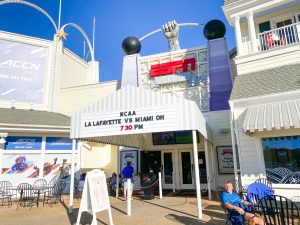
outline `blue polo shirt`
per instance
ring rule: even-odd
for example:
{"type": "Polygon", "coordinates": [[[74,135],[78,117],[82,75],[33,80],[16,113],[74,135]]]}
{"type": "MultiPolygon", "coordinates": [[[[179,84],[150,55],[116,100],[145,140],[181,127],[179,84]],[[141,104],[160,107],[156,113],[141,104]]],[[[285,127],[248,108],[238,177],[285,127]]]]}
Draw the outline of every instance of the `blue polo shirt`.
{"type": "Polygon", "coordinates": [[[127,165],[122,171],[122,173],[125,179],[131,179],[132,177],[133,172],[134,174],[134,170],[132,166],[131,165],[127,165]]]}
{"type": "Polygon", "coordinates": [[[242,200],[238,194],[234,192],[230,194],[225,191],[224,191],[221,196],[221,201],[223,205],[227,203],[228,203],[235,206],[239,206],[239,205],[242,201],[242,200]]]}

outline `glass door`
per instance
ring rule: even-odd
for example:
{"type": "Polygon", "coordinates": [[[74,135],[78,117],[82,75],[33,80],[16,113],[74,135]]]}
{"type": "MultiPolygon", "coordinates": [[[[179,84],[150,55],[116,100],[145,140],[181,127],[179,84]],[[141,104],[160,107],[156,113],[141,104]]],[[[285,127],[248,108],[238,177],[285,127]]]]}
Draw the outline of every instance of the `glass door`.
{"type": "Polygon", "coordinates": [[[173,165],[173,152],[171,151],[163,151],[162,154],[162,166],[163,170],[162,175],[162,184],[164,189],[173,189],[174,175],[173,170],[174,172],[173,165]]]}
{"type": "Polygon", "coordinates": [[[193,170],[193,166],[192,162],[191,151],[187,151],[181,150],[183,151],[179,151],[180,161],[180,183],[181,189],[194,189],[194,182],[192,170],[193,170]]]}
{"type": "Polygon", "coordinates": [[[206,163],[205,152],[198,152],[198,157],[199,169],[200,183],[201,189],[206,189],[207,187],[207,176],[206,163]]]}

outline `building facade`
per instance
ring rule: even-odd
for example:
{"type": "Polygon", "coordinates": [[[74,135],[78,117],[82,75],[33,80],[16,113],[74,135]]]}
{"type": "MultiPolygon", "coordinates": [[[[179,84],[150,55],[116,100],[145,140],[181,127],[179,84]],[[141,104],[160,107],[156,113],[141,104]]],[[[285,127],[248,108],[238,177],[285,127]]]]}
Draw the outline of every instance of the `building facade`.
{"type": "MultiPolygon", "coordinates": [[[[72,142],[69,138],[70,132],[70,113],[78,108],[117,90],[118,82],[114,81],[99,84],[99,63],[95,61],[87,62],[62,46],[64,42],[55,35],[52,41],[5,32],[0,32],[0,47],[1,51],[0,58],[0,101],[1,105],[0,132],[1,141],[0,148],[0,163],[1,173],[0,180],[8,180],[16,185],[22,181],[32,183],[38,178],[43,178],[49,181],[54,177],[58,177],[61,173],[63,168],[69,169],[71,162],[72,142]]],[[[76,170],[78,171],[83,168],[106,168],[108,173],[115,171],[116,167],[111,167],[111,160],[116,157],[105,158],[101,157],[103,154],[112,155],[116,154],[116,149],[112,146],[87,143],[78,143],[76,154],[76,170]]]]}
{"type": "Polygon", "coordinates": [[[236,176],[241,175],[242,185],[247,185],[259,178],[263,177],[268,179],[272,182],[275,193],[289,197],[299,194],[300,173],[299,168],[300,163],[299,152],[300,129],[299,125],[300,117],[299,111],[300,107],[300,87],[299,83],[300,73],[300,1],[268,1],[226,0],[224,4],[223,9],[229,23],[234,26],[236,39],[237,55],[234,60],[237,68],[237,73],[230,99],[232,131],[234,135],[233,141],[238,150],[238,155],[240,166],[235,168],[236,176]]]}

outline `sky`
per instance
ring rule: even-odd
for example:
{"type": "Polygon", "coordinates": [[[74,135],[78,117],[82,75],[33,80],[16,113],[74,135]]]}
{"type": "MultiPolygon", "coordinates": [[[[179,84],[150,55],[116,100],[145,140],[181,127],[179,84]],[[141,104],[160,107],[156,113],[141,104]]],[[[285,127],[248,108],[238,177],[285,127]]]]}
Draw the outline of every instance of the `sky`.
{"type": "MultiPolygon", "coordinates": [[[[219,19],[225,23],[227,31],[225,36],[227,41],[229,50],[235,46],[234,35],[234,30],[229,25],[222,10],[223,0],[62,0],[62,4],[61,25],[71,22],[80,26],[85,32],[92,43],[93,18],[96,17],[95,40],[95,59],[102,62],[100,69],[100,82],[115,80],[121,79],[123,57],[124,53],[121,47],[122,41],[128,36],[134,36],[139,38],[154,30],[158,29],[167,22],[174,20],[178,23],[198,23],[205,24],[213,19],[219,19]]],[[[5,5],[0,5],[0,30],[52,40],[56,31],[46,16],[40,12],[28,6],[17,4],[7,4],[5,5]]],[[[181,27],[179,37],[180,45],[182,49],[202,46],[206,46],[207,41],[203,35],[203,28],[199,27],[181,27]]],[[[143,56],[169,51],[167,41],[161,32],[142,41],[142,49],[140,53],[143,56]]],[[[64,30],[69,34],[67,38],[64,42],[64,46],[71,50],[79,56],[83,58],[83,46],[84,38],[75,28],[69,27],[64,30]]],[[[58,23],[58,18],[59,0],[27,0],[48,12],[55,22],[58,23]]]]}

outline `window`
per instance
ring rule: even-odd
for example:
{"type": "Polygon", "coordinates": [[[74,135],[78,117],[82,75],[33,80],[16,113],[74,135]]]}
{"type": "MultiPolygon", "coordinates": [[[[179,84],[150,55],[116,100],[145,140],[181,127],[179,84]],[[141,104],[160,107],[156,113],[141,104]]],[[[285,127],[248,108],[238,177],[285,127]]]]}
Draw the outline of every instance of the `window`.
{"type": "Polygon", "coordinates": [[[260,33],[271,30],[271,28],[270,21],[265,21],[267,22],[260,23],[259,26],[259,31],[260,33]]]}
{"type": "Polygon", "coordinates": [[[292,24],[292,19],[288,19],[278,22],[276,22],[276,28],[281,28],[279,27],[287,26],[292,24]]]}
{"type": "Polygon", "coordinates": [[[283,137],[263,138],[262,143],[264,158],[267,176],[270,181],[274,183],[287,184],[300,184],[300,136],[292,136],[290,137],[283,137]]]}

